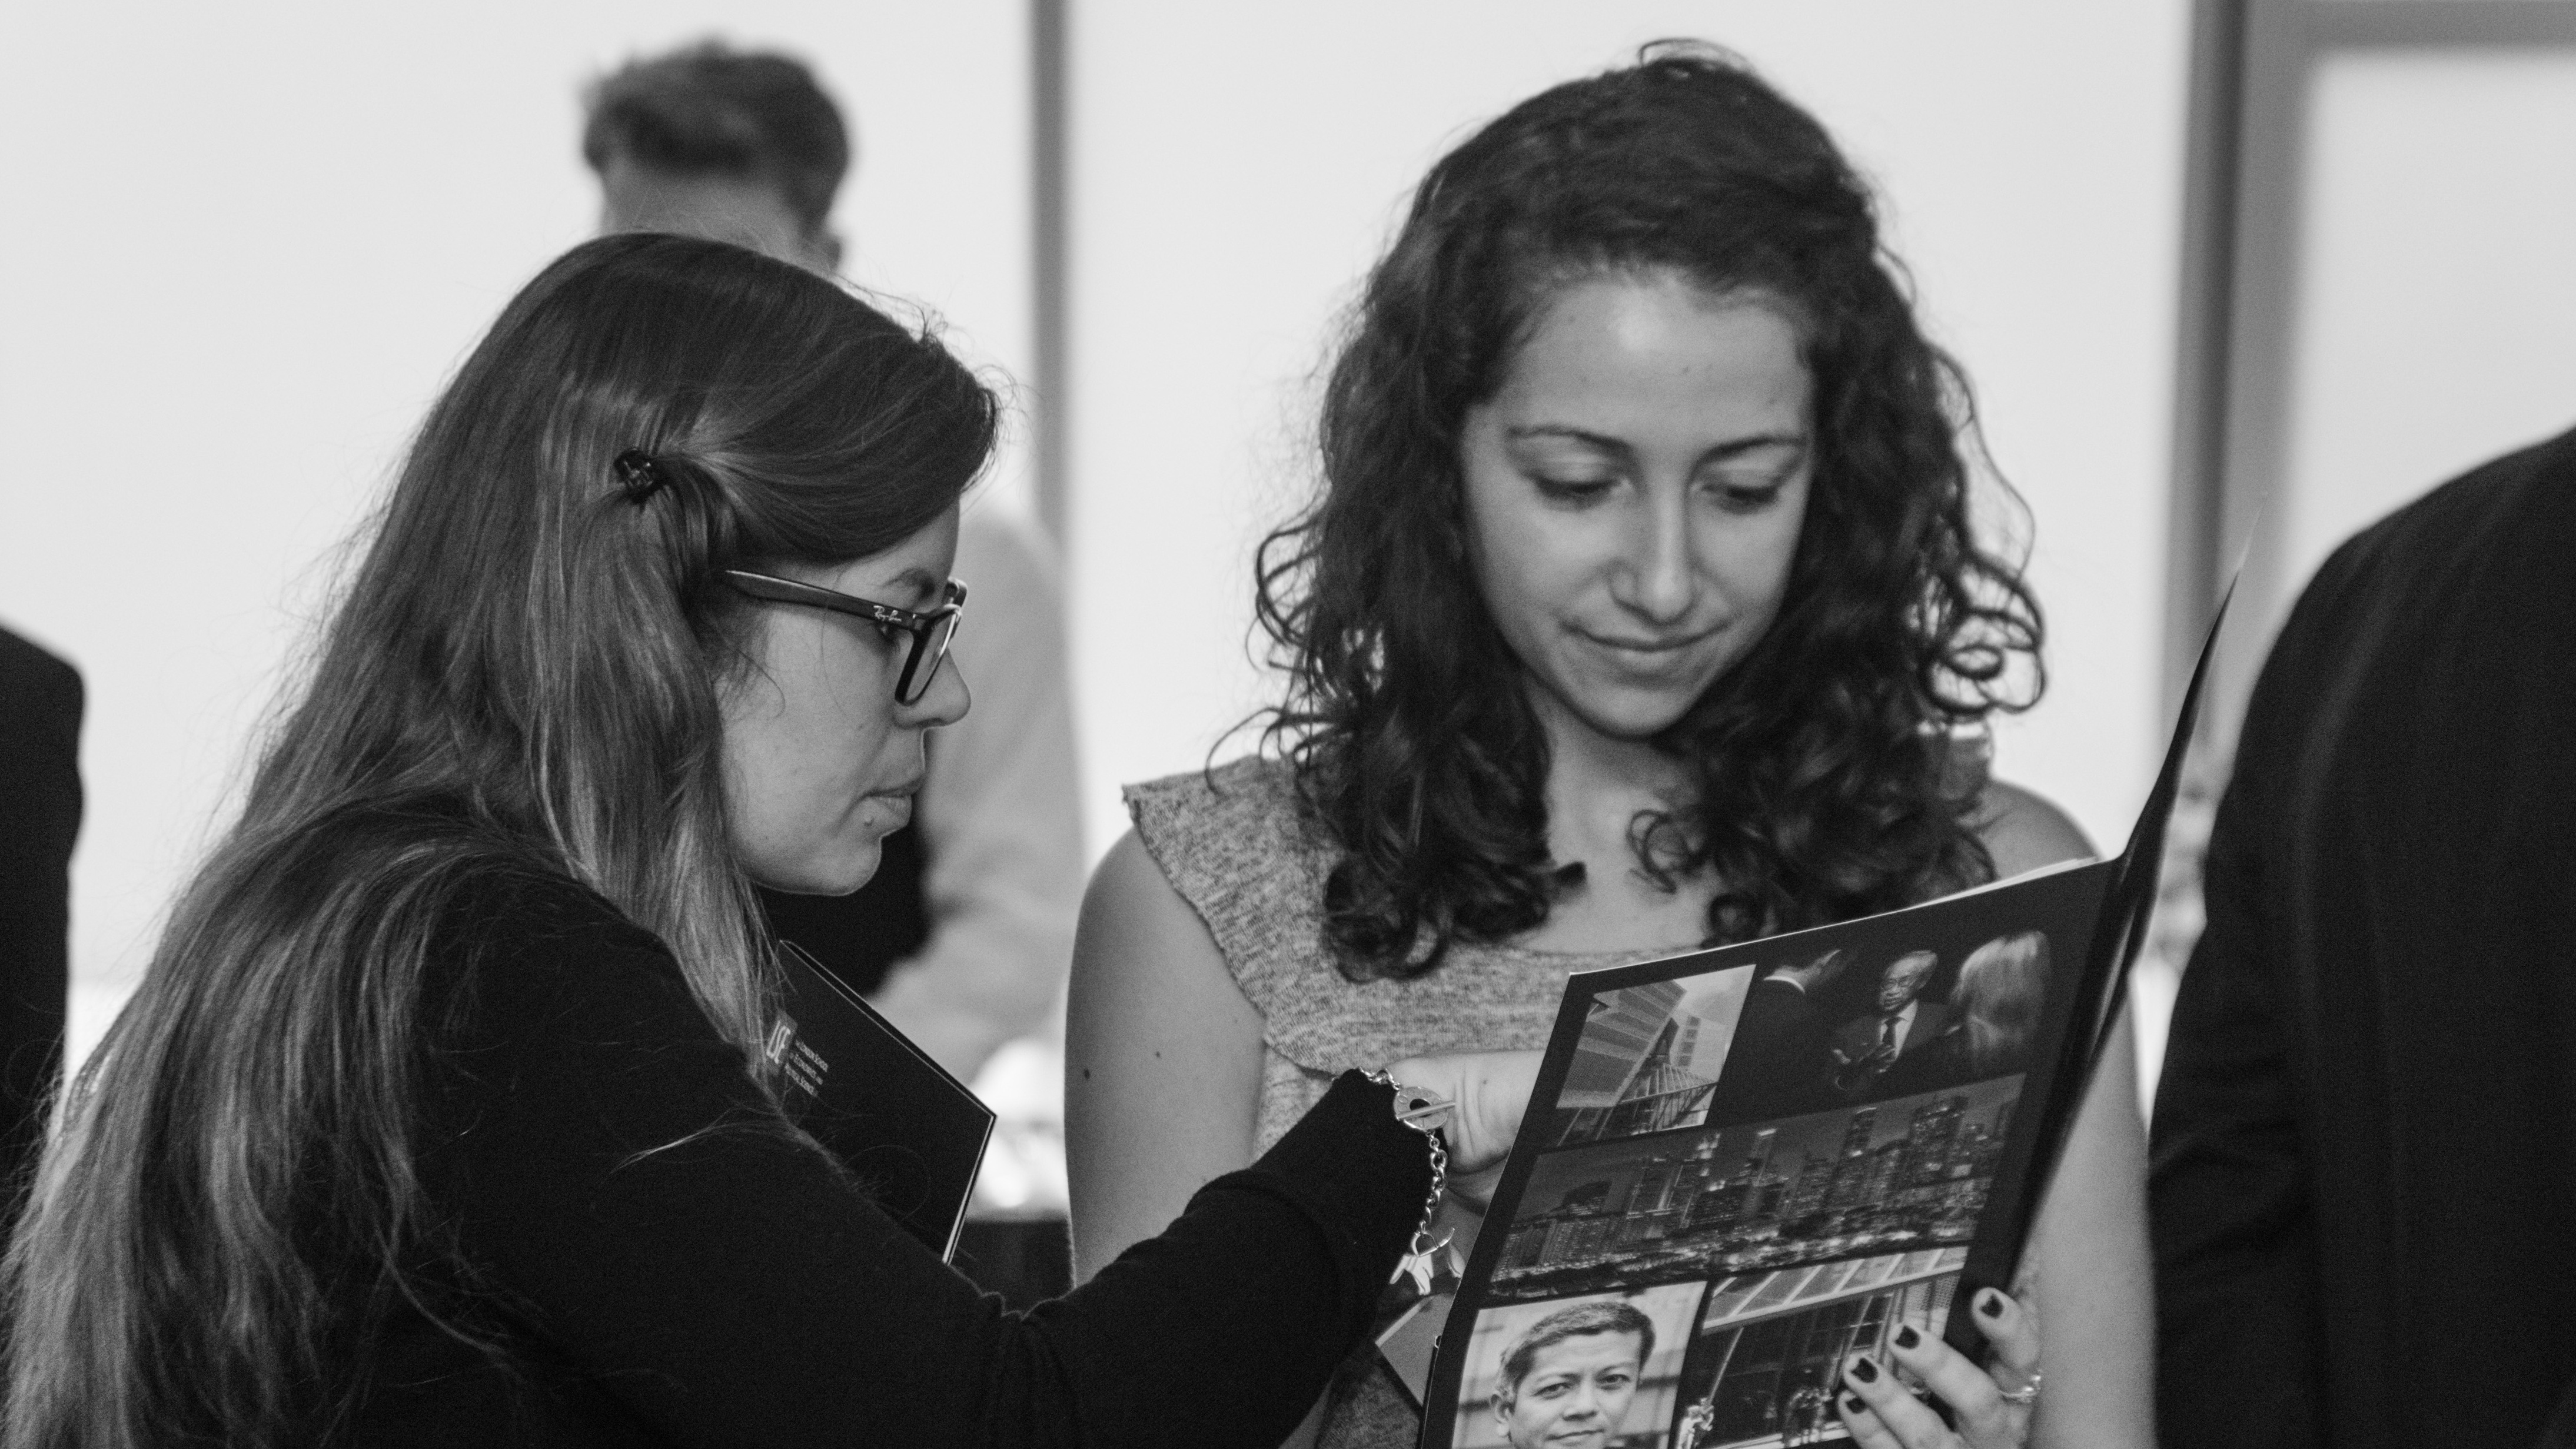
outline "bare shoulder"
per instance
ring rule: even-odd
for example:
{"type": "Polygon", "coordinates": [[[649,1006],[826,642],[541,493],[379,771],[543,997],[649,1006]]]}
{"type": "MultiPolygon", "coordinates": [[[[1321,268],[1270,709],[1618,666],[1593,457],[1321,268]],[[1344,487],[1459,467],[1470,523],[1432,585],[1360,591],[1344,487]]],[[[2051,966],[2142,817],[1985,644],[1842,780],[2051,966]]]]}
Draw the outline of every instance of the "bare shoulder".
{"type": "Polygon", "coordinates": [[[1976,831],[1993,859],[1999,880],[2067,860],[2086,858],[2097,852],[2082,831],[2060,807],[2033,791],[1999,780],[1988,780],[1981,793],[1975,819],[1976,831]]]}
{"type": "Polygon", "coordinates": [[[1235,982],[1213,934],[1131,829],[1111,848],[1094,872],[1081,908],[1070,1005],[1079,1013],[1087,1001],[1128,997],[1139,992],[1167,997],[1180,992],[1186,1006],[1202,1010],[1218,1006],[1229,1023],[1240,1025],[1247,1014],[1257,1037],[1258,1015],[1235,982]]]}
{"type": "MultiPolygon", "coordinates": [[[[1131,828],[1114,843],[1094,871],[1084,899],[1084,917],[1101,916],[1103,925],[1174,929],[1195,928],[1198,935],[1207,936],[1206,929],[1149,853],[1137,832],[1131,828]]],[[[1212,937],[1207,946],[1215,949],[1212,937]]]]}

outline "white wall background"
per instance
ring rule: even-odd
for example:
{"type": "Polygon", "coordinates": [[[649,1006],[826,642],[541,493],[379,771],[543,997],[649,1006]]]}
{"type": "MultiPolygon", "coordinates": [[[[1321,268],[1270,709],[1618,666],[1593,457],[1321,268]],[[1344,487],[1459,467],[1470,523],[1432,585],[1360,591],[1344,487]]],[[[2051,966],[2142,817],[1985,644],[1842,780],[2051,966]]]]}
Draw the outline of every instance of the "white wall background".
{"type": "Polygon", "coordinates": [[[1251,551],[1263,530],[1288,515],[1310,479],[1301,447],[1331,322],[1390,233],[1414,181],[1446,147],[1527,94],[1626,57],[1642,40],[1684,34],[1727,43],[1816,113],[1881,186],[1895,249],[1911,264],[1931,330],[1963,359],[1980,389],[1990,447],[2036,522],[2031,572],[2052,627],[2049,701],[2001,731],[1999,769],[2061,801],[2107,850],[2124,840],[2163,731],[2157,694],[2188,7],[2179,0],[2074,7],[2042,0],[1811,0],[1807,3],[1502,0],[1311,0],[1295,6],[1193,6],[1077,0],[1075,29],[1074,470],[1070,527],[1089,816],[1100,846],[1124,827],[1118,784],[1198,767],[1222,732],[1270,696],[1247,657],[1251,551]]]}
{"type": "MultiPolygon", "coordinates": [[[[578,155],[579,86],[627,57],[712,32],[804,52],[856,121],[860,166],[838,209],[860,280],[925,300],[947,316],[964,351],[1024,373],[1029,311],[1025,7],[1016,0],[765,0],[526,4],[473,0],[409,7],[88,2],[0,7],[0,207],[0,439],[0,617],[77,661],[91,691],[82,755],[90,804],[74,868],[75,1050],[93,1038],[147,953],[154,920],[221,811],[251,728],[329,590],[332,549],[360,523],[416,417],[509,294],[593,225],[596,196],[578,155]]],[[[993,506],[1013,506],[1009,463],[993,506]]]]}
{"type": "Polygon", "coordinates": [[[2333,547],[2354,531],[2469,466],[2576,426],[2576,53],[2367,53],[2330,56],[2318,65],[2307,105],[2309,155],[2303,177],[2287,465],[2280,532],[2282,596],[2270,602],[2276,619],[2333,547]]]}

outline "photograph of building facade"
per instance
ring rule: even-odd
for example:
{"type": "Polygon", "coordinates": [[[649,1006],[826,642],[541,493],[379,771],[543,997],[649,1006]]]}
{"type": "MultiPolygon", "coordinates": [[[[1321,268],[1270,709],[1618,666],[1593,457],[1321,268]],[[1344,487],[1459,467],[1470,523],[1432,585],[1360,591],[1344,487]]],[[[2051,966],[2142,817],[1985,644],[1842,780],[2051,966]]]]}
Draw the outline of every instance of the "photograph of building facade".
{"type": "Polygon", "coordinates": [[[1705,1121],[1753,968],[1737,967],[1720,972],[1606,991],[1595,999],[1557,1101],[1557,1142],[1568,1145],[1700,1125],[1705,1121]]]}
{"type": "Polygon", "coordinates": [[[1718,1283],[1709,1298],[1683,1372],[1673,1449],[1759,1449],[1848,1440],[1829,1399],[1845,1356],[1862,1351],[1884,1358],[1889,1340],[1900,1326],[1936,1334],[1946,1318],[1968,1250],[1956,1246],[1805,1267],[1752,1272],[1718,1283]]]}

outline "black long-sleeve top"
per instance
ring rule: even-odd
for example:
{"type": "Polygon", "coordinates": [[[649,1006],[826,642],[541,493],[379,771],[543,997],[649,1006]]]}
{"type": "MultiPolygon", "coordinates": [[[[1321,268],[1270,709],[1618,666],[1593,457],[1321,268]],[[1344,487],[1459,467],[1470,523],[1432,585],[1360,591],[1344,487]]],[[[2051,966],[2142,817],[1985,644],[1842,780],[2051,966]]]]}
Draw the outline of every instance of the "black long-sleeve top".
{"type": "Polygon", "coordinates": [[[2564,1434],[2576,1432],[2576,882],[2576,432],[2477,469],[2355,537],[2321,568],[2279,636],[2254,695],[2204,871],[2209,922],[2182,983],[2152,1122],[2160,1425],[2166,1443],[2196,1449],[2531,1445],[2556,1403],[2564,1434]]]}
{"type": "Polygon", "coordinates": [[[1208,1183],[1166,1233],[1132,1249],[1071,1295],[1019,1315],[978,1291],[904,1233],[820,1149],[787,1129],[693,1000],[669,951],[587,890],[525,880],[468,891],[433,949],[428,997],[449,1024],[423,1112],[422,1175],[463,1269],[421,1295],[433,1312],[502,1339],[503,1354],[483,1352],[405,1305],[362,1353],[367,1388],[349,1437],[360,1444],[524,1445],[1274,1445],[1291,1430],[1358,1339],[1420,1212],[1430,1173],[1422,1137],[1392,1119],[1386,1090],[1349,1075],[1259,1163],[1208,1183]]]}

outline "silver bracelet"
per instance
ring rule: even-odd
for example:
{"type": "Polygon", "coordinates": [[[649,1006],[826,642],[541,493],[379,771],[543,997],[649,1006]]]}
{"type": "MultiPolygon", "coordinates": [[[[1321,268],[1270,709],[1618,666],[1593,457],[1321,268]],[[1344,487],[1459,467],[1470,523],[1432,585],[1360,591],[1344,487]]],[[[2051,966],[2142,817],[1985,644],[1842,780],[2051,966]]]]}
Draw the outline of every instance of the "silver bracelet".
{"type": "Polygon", "coordinates": [[[1435,1257],[1448,1246],[1448,1234],[1435,1241],[1430,1235],[1445,1189],[1448,1161],[1447,1147],[1442,1131],[1454,1111],[1456,1104],[1424,1089],[1398,1083],[1387,1070],[1382,1069],[1362,1073],[1367,1080],[1393,1090],[1395,1120],[1423,1134],[1428,1144],[1432,1173],[1423,1213],[1410,1241],[1409,1249],[1397,1266],[1390,1283],[1410,1277],[1427,1286],[1433,1275],[1435,1257]]]}

